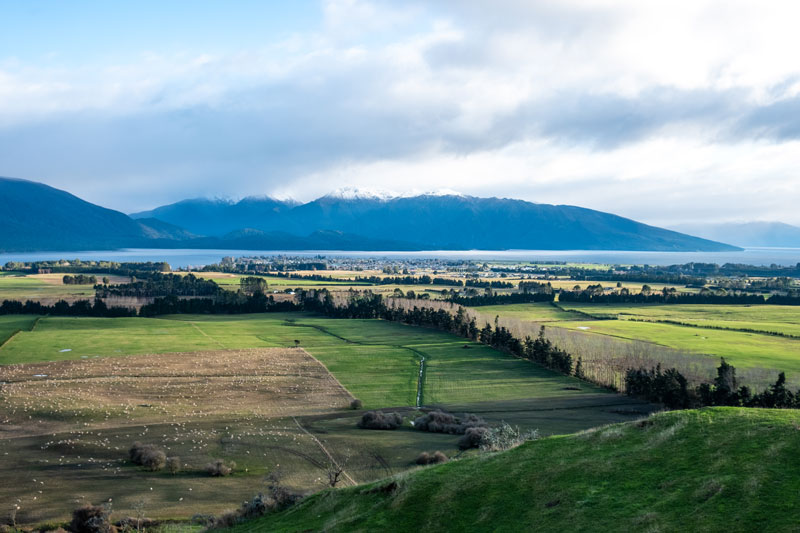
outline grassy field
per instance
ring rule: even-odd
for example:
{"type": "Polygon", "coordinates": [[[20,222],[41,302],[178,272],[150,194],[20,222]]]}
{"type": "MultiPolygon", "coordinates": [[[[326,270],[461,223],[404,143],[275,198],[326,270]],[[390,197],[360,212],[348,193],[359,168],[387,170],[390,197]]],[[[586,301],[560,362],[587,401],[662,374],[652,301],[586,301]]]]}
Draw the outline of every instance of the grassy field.
{"type": "MultiPolygon", "coordinates": [[[[44,303],[51,304],[61,299],[68,301],[72,301],[80,299],[94,299],[95,292],[92,284],[80,285],[64,285],[62,281],[64,274],[35,274],[33,275],[8,275],[0,276],[0,300],[16,300],[21,301],[32,300],[44,303]]],[[[112,283],[127,282],[128,278],[116,276],[109,276],[112,283]]],[[[96,274],[97,279],[102,279],[103,274],[96,274]]]]}
{"type": "Polygon", "coordinates": [[[797,356],[800,351],[800,339],[793,339],[760,334],[716,330],[657,323],[622,320],[603,320],[601,321],[571,321],[558,323],[558,327],[574,329],[626,339],[639,339],[681,350],[725,358],[735,366],[778,369],[793,374],[792,379],[800,373],[800,360],[797,356]]]}
{"type": "MultiPolygon", "coordinates": [[[[668,531],[796,531],[800,515],[800,463],[794,457],[800,443],[799,411],[716,408],[703,410],[660,413],[643,422],[605,427],[589,432],[531,442],[510,451],[433,466],[395,477],[396,488],[384,491],[363,487],[321,492],[291,509],[234,527],[233,531],[366,531],[389,530],[400,532],[437,531],[668,531]]],[[[387,486],[389,479],[373,486],[387,486]]]]}
{"type": "Polygon", "coordinates": [[[423,403],[441,404],[496,400],[509,400],[546,395],[564,395],[565,377],[476,343],[471,343],[449,334],[401,324],[375,320],[335,320],[298,313],[260,315],[212,316],[178,315],[160,318],[93,318],[47,317],[40,320],[35,331],[21,331],[0,350],[0,364],[10,364],[142,354],[294,346],[295,341],[324,363],[367,407],[411,406],[415,404],[420,358],[426,358],[423,403]]]}
{"type": "Polygon", "coordinates": [[[504,317],[537,322],[548,322],[570,320],[574,320],[577,314],[564,311],[548,303],[531,303],[529,304],[515,304],[505,305],[483,306],[476,308],[481,313],[485,315],[492,316],[499,315],[504,317]]]}
{"type": "Polygon", "coordinates": [[[11,315],[7,316],[0,316],[0,346],[7,342],[10,337],[19,331],[26,330],[30,330],[38,317],[30,315],[11,315]]]}
{"type": "Polygon", "coordinates": [[[562,328],[627,340],[640,340],[704,356],[724,357],[737,367],[786,371],[791,382],[796,382],[800,372],[800,339],[771,335],[770,331],[791,335],[800,331],[800,308],[789,306],[657,305],[638,305],[576,304],[560,304],[564,312],[546,304],[521,304],[475,308],[481,313],[519,320],[546,324],[550,327],[562,328]],[[665,323],[658,321],[676,321],[685,325],[665,323]],[[764,332],[733,331],[738,328],[764,332]],[[585,315],[594,316],[603,320],[593,320],[585,315]],[[570,309],[585,314],[571,313],[570,309]]]}
{"type": "Polygon", "coordinates": [[[19,522],[61,521],[80,503],[114,500],[114,509],[127,514],[138,501],[145,501],[149,516],[186,518],[197,512],[221,512],[260,491],[264,474],[281,469],[289,486],[308,491],[319,489],[328,454],[348,464],[346,471],[355,482],[365,482],[408,469],[421,451],[441,450],[450,455],[457,454],[457,436],[418,432],[406,427],[391,433],[356,429],[359,412],[346,409],[352,395],[363,399],[366,408],[391,407],[414,417],[420,359],[426,359],[421,403],[480,414],[493,424],[505,420],[548,434],[569,432],[640,416],[655,407],[602,391],[483,346],[437,331],[375,320],[336,320],[300,313],[233,316],[221,315],[110,319],[41,317],[34,331],[27,331],[35,317],[4,317],[0,323],[21,331],[0,350],[0,381],[6,382],[0,395],[0,472],[2,501],[20,500],[19,522]],[[136,440],[157,444],[182,460],[185,472],[176,475],[143,471],[126,461],[126,449],[136,440]],[[240,468],[231,478],[209,479],[202,471],[203,465],[217,457],[236,461],[240,468]]]}

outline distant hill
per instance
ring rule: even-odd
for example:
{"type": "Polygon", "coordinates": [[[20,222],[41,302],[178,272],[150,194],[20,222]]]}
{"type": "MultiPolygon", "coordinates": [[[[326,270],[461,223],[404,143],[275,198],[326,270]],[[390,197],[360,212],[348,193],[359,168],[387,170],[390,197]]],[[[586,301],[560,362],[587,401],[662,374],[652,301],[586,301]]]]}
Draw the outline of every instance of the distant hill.
{"type": "Polygon", "coordinates": [[[794,226],[779,222],[743,222],[741,223],[697,224],[676,225],[672,227],[677,231],[686,232],[709,239],[730,243],[738,246],[763,247],[781,247],[800,248],[800,227],[794,226]]]}
{"type": "Polygon", "coordinates": [[[185,201],[130,216],[88,203],[66,192],[39,183],[0,177],[0,208],[3,217],[0,229],[0,251],[71,250],[108,249],[129,247],[276,250],[329,250],[544,249],[557,250],[580,249],[679,251],[724,251],[738,249],[731,246],[643,224],[619,216],[574,206],[539,204],[513,199],[479,198],[454,194],[430,194],[411,197],[391,197],[346,191],[328,195],[302,205],[268,198],[247,198],[238,202],[198,199],[185,201]]]}
{"type": "Polygon", "coordinates": [[[141,225],[123,213],[94,205],[70,194],[43,184],[13,178],[0,178],[0,251],[72,250],[109,249],[130,246],[145,245],[147,240],[146,232],[141,225]]]}
{"type": "MultiPolygon", "coordinates": [[[[257,228],[261,229],[275,227],[272,223],[278,215],[295,206],[295,202],[278,200],[268,197],[249,197],[237,202],[227,200],[198,198],[185,200],[148,211],[131,214],[134,219],[155,218],[183,228],[195,234],[220,237],[234,231],[249,228],[257,228]]],[[[301,233],[307,234],[308,230],[301,233]]]]}
{"type": "Polygon", "coordinates": [[[800,445],[796,410],[725,408],[664,412],[638,422],[608,426],[573,435],[544,438],[505,452],[458,460],[401,474],[372,484],[323,491],[282,512],[247,521],[233,528],[233,532],[321,531],[336,532],[391,531],[395,532],[530,531],[556,532],[569,531],[795,531],[800,517],[800,500],[796,497],[800,468],[795,452],[800,445]]]}

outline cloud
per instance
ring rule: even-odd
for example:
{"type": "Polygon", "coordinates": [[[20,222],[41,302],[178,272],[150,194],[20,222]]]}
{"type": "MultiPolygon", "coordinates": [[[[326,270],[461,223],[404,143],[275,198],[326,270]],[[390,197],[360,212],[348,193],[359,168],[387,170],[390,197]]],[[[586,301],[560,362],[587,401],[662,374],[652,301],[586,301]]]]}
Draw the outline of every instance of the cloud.
{"type": "Polygon", "coordinates": [[[0,57],[0,174],[42,180],[108,206],[131,212],[187,197],[281,193],[308,199],[344,185],[426,190],[446,187],[476,194],[525,197],[532,200],[579,204],[658,222],[696,217],[699,209],[715,218],[794,217],[794,170],[798,163],[800,67],[786,58],[800,43],[791,23],[799,8],[788,2],[767,10],[746,2],[531,2],[523,1],[414,3],[333,0],[319,5],[322,23],[230,52],[200,39],[178,52],[151,53],[153,42],[136,55],[101,60],[29,61],[0,57]],[[654,196],[671,200],[647,205],[641,199],[654,196]]]}

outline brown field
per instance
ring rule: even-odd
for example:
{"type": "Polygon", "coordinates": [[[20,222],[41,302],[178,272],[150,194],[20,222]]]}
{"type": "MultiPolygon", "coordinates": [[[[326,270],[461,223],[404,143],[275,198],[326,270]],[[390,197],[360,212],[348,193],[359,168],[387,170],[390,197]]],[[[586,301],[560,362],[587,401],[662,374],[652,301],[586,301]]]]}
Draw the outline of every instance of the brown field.
{"type": "Polygon", "coordinates": [[[352,397],[320,362],[299,348],[275,348],[134,356],[0,366],[0,499],[9,508],[0,508],[0,524],[13,506],[19,506],[16,519],[23,524],[65,520],[78,504],[112,501],[117,512],[127,513],[140,501],[147,501],[148,516],[186,518],[198,512],[222,513],[263,489],[263,476],[277,469],[284,471],[286,483],[303,491],[318,488],[331,453],[337,457],[354,456],[347,472],[356,479],[369,479],[385,474],[383,465],[362,449],[358,451],[353,439],[330,448],[304,430],[306,420],[354,429],[356,413],[346,410],[352,397]],[[170,456],[180,456],[184,471],[178,474],[145,471],[127,461],[127,450],[134,441],[156,444],[170,456]],[[227,478],[209,478],[202,470],[214,457],[238,462],[238,472],[227,478]]]}
{"type": "Polygon", "coordinates": [[[302,349],[269,349],[214,351],[105,358],[0,366],[0,380],[3,384],[0,404],[4,418],[0,431],[0,437],[27,435],[72,429],[77,425],[82,428],[154,423],[208,417],[231,416],[267,418],[316,414],[347,407],[352,397],[319,362],[302,349]],[[40,419],[33,427],[28,421],[34,414],[40,419]]]}

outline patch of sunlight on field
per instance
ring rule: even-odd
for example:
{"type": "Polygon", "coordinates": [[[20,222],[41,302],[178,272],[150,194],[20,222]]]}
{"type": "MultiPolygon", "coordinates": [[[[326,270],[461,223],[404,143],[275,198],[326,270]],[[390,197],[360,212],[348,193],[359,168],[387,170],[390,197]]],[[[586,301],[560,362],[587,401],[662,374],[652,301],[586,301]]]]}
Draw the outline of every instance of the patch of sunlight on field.
{"type": "Polygon", "coordinates": [[[638,322],[622,320],[597,320],[593,321],[558,322],[558,327],[581,330],[590,333],[609,335],[626,339],[640,339],[674,348],[728,359],[734,366],[770,368],[782,370],[788,373],[800,374],[800,340],[760,334],[707,329],[649,322],[638,322]]]}

